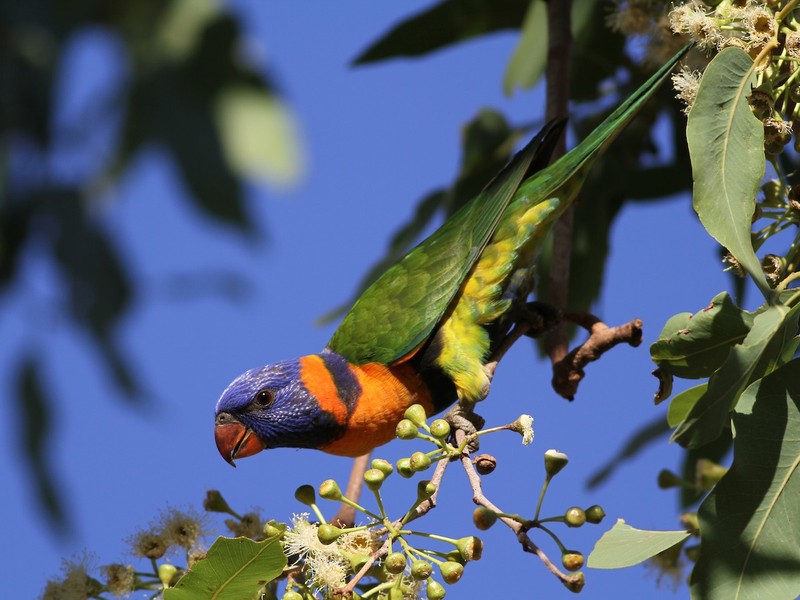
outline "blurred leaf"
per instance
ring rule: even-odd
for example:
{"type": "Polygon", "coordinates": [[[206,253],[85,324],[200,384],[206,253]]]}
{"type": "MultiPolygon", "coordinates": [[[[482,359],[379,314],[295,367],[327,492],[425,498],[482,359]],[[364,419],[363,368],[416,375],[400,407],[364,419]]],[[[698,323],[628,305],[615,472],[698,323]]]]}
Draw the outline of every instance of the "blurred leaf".
{"type": "Polygon", "coordinates": [[[352,63],[356,65],[364,64],[402,56],[419,56],[474,37],[506,29],[518,29],[522,23],[531,0],[506,0],[500,3],[489,0],[444,0],[429,9],[401,22],[363,52],[352,63]]]}
{"type": "Polygon", "coordinates": [[[693,407],[706,392],[709,384],[706,382],[683,391],[675,396],[670,402],[667,415],[667,421],[670,427],[676,427],[683,421],[684,421],[693,407]]]}
{"type": "Polygon", "coordinates": [[[624,461],[632,459],[649,445],[659,440],[668,434],[670,429],[663,417],[660,415],[653,420],[640,426],[635,432],[630,435],[621,449],[588,479],[587,486],[590,490],[602,484],[621,466],[624,461]]]}
{"type": "Polygon", "coordinates": [[[796,338],[800,305],[790,309],[782,305],[770,305],[756,314],[750,331],[742,343],[732,348],[724,364],[710,377],[708,389],[692,408],[684,421],[676,429],[671,438],[687,448],[703,446],[717,438],[729,421],[729,411],[734,408],[742,393],[748,385],[777,367],[777,357],[784,356],[784,349],[788,344],[797,347],[796,338]]]}
{"type": "Polygon", "coordinates": [[[543,74],[546,66],[548,37],[547,32],[547,6],[544,0],[532,0],[524,19],[520,39],[506,69],[503,82],[503,90],[506,95],[511,95],[515,88],[529,89],[537,83],[543,74]]]}
{"type": "Polygon", "coordinates": [[[165,600],[201,600],[205,599],[226,600],[240,600],[254,598],[259,590],[267,583],[275,579],[287,564],[287,560],[277,539],[273,538],[258,542],[242,537],[232,539],[219,537],[208,551],[206,558],[194,564],[189,572],[181,578],[173,588],[164,590],[163,595],[165,600]]]}
{"type": "Polygon", "coordinates": [[[698,513],[702,544],[699,558],[691,577],[692,597],[711,600],[738,598],[796,598],[800,593],[800,544],[800,521],[795,517],[800,499],[800,359],[795,359],[750,387],[743,395],[733,415],[735,430],[733,466],[703,502],[698,513]]]}
{"type": "Polygon", "coordinates": [[[604,23],[610,6],[603,0],[580,0],[573,3],[572,18],[572,29],[574,38],[571,61],[574,66],[570,70],[570,100],[575,101],[591,101],[597,99],[602,83],[616,75],[621,68],[631,64],[625,52],[625,37],[613,31],[608,26],[598,26],[599,23],[604,23]]]}
{"type": "Polygon", "coordinates": [[[689,313],[681,313],[669,319],[656,341],[650,347],[651,358],[662,370],[684,378],[694,379],[708,377],[723,364],[731,348],[743,340],[753,325],[753,315],[738,308],[733,302],[726,291],[715,296],[707,307],[693,315],[689,313]]]}
{"type": "Polygon", "coordinates": [[[636,529],[625,523],[624,519],[618,519],[614,526],[599,539],[588,558],[587,567],[598,569],[615,569],[629,567],[640,563],[682,542],[689,537],[690,533],[686,531],[651,531],[636,529]]]}
{"type": "Polygon", "coordinates": [[[751,221],[754,213],[756,197],[765,168],[763,124],[753,115],[746,99],[755,81],[755,65],[746,52],[736,48],[726,48],[711,61],[705,71],[687,121],[687,136],[694,176],[693,205],[702,223],[711,236],[730,252],[750,275],[766,297],[771,297],[772,293],[767,284],[751,242],[751,221]]]}
{"type": "Polygon", "coordinates": [[[179,61],[187,58],[190,53],[195,49],[203,32],[211,22],[219,18],[221,9],[220,3],[214,0],[173,0],[166,4],[166,11],[158,21],[157,33],[156,37],[158,48],[166,58],[179,61]]]}
{"type": "Polygon", "coordinates": [[[36,360],[29,355],[23,358],[16,371],[15,393],[21,424],[19,430],[22,434],[20,439],[23,458],[27,463],[36,489],[37,499],[51,523],[63,532],[67,524],[64,509],[50,465],[47,443],[52,434],[51,401],[47,394],[41,379],[40,368],[36,360]]]}
{"type": "Polygon", "coordinates": [[[283,102],[274,95],[252,87],[230,86],[221,91],[215,104],[215,116],[223,147],[228,163],[238,175],[250,177],[281,186],[288,186],[296,183],[302,174],[303,167],[298,135],[291,114],[283,102]]]}

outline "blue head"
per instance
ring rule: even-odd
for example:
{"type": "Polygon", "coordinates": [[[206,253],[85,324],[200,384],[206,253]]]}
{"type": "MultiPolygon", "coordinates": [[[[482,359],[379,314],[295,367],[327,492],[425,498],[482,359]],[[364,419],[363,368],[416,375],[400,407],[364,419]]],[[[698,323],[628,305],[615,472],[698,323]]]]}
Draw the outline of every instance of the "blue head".
{"type": "Polygon", "coordinates": [[[321,409],[317,400],[308,390],[302,379],[301,366],[302,359],[292,359],[247,371],[235,379],[222,394],[216,405],[215,436],[218,449],[227,462],[235,466],[234,459],[253,455],[266,448],[286,447],[305,448],[316,448],[334,439],[340,432],[340,428],[330,413],[321,409]]]}

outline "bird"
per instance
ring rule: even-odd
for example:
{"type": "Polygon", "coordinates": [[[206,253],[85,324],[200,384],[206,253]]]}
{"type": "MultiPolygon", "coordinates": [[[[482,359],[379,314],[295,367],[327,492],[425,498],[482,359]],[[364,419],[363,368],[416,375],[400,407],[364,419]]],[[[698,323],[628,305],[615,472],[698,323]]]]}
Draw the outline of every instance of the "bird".
{"type": "Polygon", "coordinates": [[[321,352],[250,369],[233,380],[217,401],[215,412],[215,440],[219,452],[229,464],[269,448],[309,448],[351,458],[362,455],[390,441],[407,408],[420,403],[429,417],[455,405],[468,411],[488,394],[493,373],[489,366],[495,354],[526,329],[517,325],[531,319],[537,308],[530,301],[535,259],[552,225],[577,196],[594,160],[603,152],[652,95],[689,48],[682,49],[616,109],[576,147],[548,166],[552,152],[565,127],[565,120],[551,121],[496,175],[482,191],[370,285],[358,299],[321,352]]]}

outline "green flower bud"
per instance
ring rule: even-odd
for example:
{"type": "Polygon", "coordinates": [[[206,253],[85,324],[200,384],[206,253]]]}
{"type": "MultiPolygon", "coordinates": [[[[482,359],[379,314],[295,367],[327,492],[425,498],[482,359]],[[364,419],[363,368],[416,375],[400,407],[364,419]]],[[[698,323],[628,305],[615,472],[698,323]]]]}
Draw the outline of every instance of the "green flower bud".
{"type": "Polygon", "coordinates": [[[685,484],[684,480],[674,473],[666,469],[662,469],[658,474],[657,483],[658,487],[662,489],[667,489],[681,486],[685,484]]]}
{"type": "Polygon", "coordinates": [[[393,473],[394,469],[393,465],[389,462],[383,459],[377,458],[372,460],[371,464],[371,468],[379,470],[384,473],[387,477],[393,473]]]}
{"type": "Polygon", "coordinates": [[[497,513],[485,507],[480,506],[475,509],[473,513],[473,522],[478,529],[483,530],[488,530],[498,519],[497,513]]]}
{"type": "Polygon", "coordinates": [[[418,581],[428,579],[432,573],[432,565],[428,562],[422,559],[418,559],[413,561],[411,568],[411,575],[413,579],[418,581]]]}
{"type": "Polygon", "coordinates": [[[571,591],[575,593],[579,593],[583,588],[585,584],[585,577],[583,572],[577,572],[571,576],[565,581],[563,582],[566,588],[571,591]]]}
{"type": "Polygon", "coordinates": [[[159,579],[165,588],[170,587],[173,581],[178,574],[178,569],[174,565],[167,563],[163,563],[158,566],[158,570],[157,570],[159,579]]]}
{"type": "Polygon", "coordinates": [[[404,600],[404,595],[402,589],[397,587],[391,587],[388,592],[388,596],[387,600],[404,600]]]}
{"type": "Polygon", "coordinates": [[[384,567],[389,574],[398,574],[403,572],[406,566],[407,562],[406,556],[400,552],[391,552],[384,560],[384,567]]]}
{"type": "Polygon", "coordinates": [[[271,538],[269,537],[281,536],[285,533],[286,529],[286,523],[280,523],[274,520],[269,520],[264,526],[263,530],[266,537],[271,538]]]}
{"type": "Polygon", "coordinates": [[[355,573],[359,572],[360,570],[369,559],[369,555],[363,554],[345,554],[348,559],[352,570],[355,573]]]}
{"type": "Polygon", "coordinates": [[[282,600],[303,600],[302,595],[294,590],[287,590],[282,597],[282,600]]]}
{"type": "Polygon", "coordinates": [[[415,472],[421,472],[427,469],[431,466],[431,459],[424,453],[419,451],[413,453],[410,458],[410,465],[411,469],[415,472]]]}
{"type": "Polygon", "coordinates": [[[320,484],[318,491],[321,497],[330,500],[337,501],[342,499],[343,495],[337,483],[333,479],[329,479],[320,484]]]}
{"type": "Polygon", "coordinates": [[[596,524],[600,524],[606,515],[606,513],[603,508],[599,505],[593,505],[585,509],[586,519],[589,523],[596,524]]]}
{"type": "Polygon", "coordinates": [[[405,419],[411,420],[416,427],[423,427],[426,423],[427,419],[427,415],[424,408],[419,404],[415,404],[406,409],[404,415],[405,419]]]}
{"type": "Polygon", "coordinates": [[[446,592],[444,587],[436,581],[432,579],[429,579],[426,586],[426,595],[429,600],[441,600],[446,596],[446,592]]]}
{"type": "Polygon", "coordinates": [[[204,510],[211,512],[216,512],[230,514],[234,513],[219,491],[215,490],[208,490],[203,503],[204,510]]]}
{"type": "Polygon", "coordinates": [[[396,464],[398,474],[405,478],[409,478],[413,476],[414,472],[411,466],[410,458],[405,457],[398,460],[396,464]]]}
{"type": "Polygon", "coordinates": [[[448,561],[441,564],[439,568],[443,579],[446,583],[451,585],[457,583],[461,578],[463,574],[464,568],[461,564],[457,562],[448,561]]]}
{"type": "Polygon", "coordinates": [[[444,554],[443,558],[448,561],[456,562],[460,564],[465,565],[467,561],[465,560],[457,549],[454,549],[444,554]]]}
{"type": "Polygon", "coordinates": [[[568,463],[568,456],[564,453],[557,451],[554,449],[548,449],[544,455],[544,461],[546,474],[548,479],[552,478],[564,468],[568,463]]]}
{"type": "Polygon", "coordinates": [[[336,541],[343,533],[341,529],[331,524],[326,523],[319,526],[318,533],[318,537],[321,543],[325,545],[328,545],[336,541]]]}
{"type": "Polygon", "coordinates": [[[377,491],[382,485],[386,477],[382,470],[374,469],[368,469],[364,474],[364,480],[368,488],[373,491],[377,491]]]}
{"type": "Polygon", "coordinates": [[[399,439],[408,440],[416,439],[418,432],[417,426],[411,421],[407,419],[403,419],[396,425],[396,435],[399,439]]]}
{"type": "Polygon", "coordinates": [[[684,552],[686,556],[689,560],[693,562],[697,562],[700,554],[700,545],[693,545],[684,547],[684,552]]]}
{"type": "Polygon", "coordinates": [[[450,424],[446,420],[442,419],[435,419],[431,424],[430,429],[431,435],[439,439],[444,439],[450,434],[451,430],[450,424]]]}
{"type": "Polygon", "coordinates": [[[295,494],[295,498],[301,503],[305,505],[310,506],[316,502],[315,490],[314,490],[313,486],[305,484],[301,486],[296,489],[295,494]]]}
{"type": "Polygon", "coordinates": [[[565,569],[569,571],[578,571],[584,564],[584,556],[579,551],[569,550],[562,554],[562,563],[565,569]]]}
{"type": "Polygon", "coordinates": [[[564,516],[566,524],[570,527],[579,527],[583,525],[586,521],[586,515],[584,510],[579,507],[575,506],[570,508],[566,511],[564,516]]]}
{"type": "Polygon", "coordinates": [[[684,513],[680,515],[679,520],[686,530],[690,532],[695,532],[695,533],[699,531],[699,521],[696,513],[684,513]]]}
{"type": "Polygon", "coordinates": [[[433,496],[436,492],[437,488],[434,484],[427,480],[422,480],[418,483],[417,490],[417,496],[418,500],[423,501],[433,496]]]}
{"type": "Polygon", "coordinates": [[[478,560],[482,557],[483,543],[477,536],[469,536],[459,539],[456,544],[456,547],[462,558],[466,561],[471,561],[478,560]]]}

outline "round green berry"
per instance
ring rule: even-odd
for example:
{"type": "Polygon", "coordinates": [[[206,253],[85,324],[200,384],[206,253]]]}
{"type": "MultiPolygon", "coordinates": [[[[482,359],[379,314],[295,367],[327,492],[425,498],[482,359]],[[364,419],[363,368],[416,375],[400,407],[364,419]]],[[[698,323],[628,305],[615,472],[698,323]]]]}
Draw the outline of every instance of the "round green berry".
{"type": "Polygon", "coordinates": [[[411,469],[415,472],[421,472],[427,469],[431,466],[431,459],[424,453],[419,451],[412,454],[410,458],[410,465],[411,469]]]}
{"type": "Polygon", "coordinates": [[[393,465],[389,462],[383,459],[377,458],[372,460],[371,465],[371,469],[376,469],[384,473],[387,477],[393,473],[394,469],[393,465]]]}
{"type": "Polygon", "coordinates": [[[328,545],[336,541],[343,533],[341,529],[331,524],[326,523],[321,525],[318,530],[318,537],[321,543],[325,545],[328,545]]]}
{"type": "Polygon", "coordinates": [[[310,485],[302,485],[296,489],[295,494],[296,499],[303,504],[310,506],[315,503],[316,500],[314,487],[310,485]]]}
{"type": "Polygon", "coordinates": [[[581,508],[576,506],[568,509],[565,513],[564,517],[566,524],[570,527],[579,527],[583,525],[587,520],[585,511],[581,508]]]}
{"type": "Polygon", "coordinates": [[[459,562],[448,561],[440,564],[440,571],[443,579],[446,583],[451,585],[457,583],[461,578],[463,574],[464,568],[459,562]]]}
{"type": "Polygon", "coordinates": [[[384,566],[387,572],[391,574],[398,574],[403,572],[406,566],[407,562],[406,556],[400,552],[393,552],[388,555],[384,561],[384,566]]]}
{"type": "Polygon", "coordinates": [[[436,581],[432,579],[429,579],[426,588],[426,593],[428,600],[439,600],[443,599],[446,595],[446,591],[444,587],[436,581]]]}
{"type": "Polygon", "coordinates": [[[376,469],[368,469],[364,474],[364,480],[367,487],[373,491],[379,490],[386,477],[383,471],[376,469]]]}
{"type": "Polygon", "coordinates": [[[568,550],[562,554],[562,563],[565,569],[569,571],[578,571],[584,564],[584,556],[579,551],[568,550]]]}
{"type": "Polygon", "coordinates": [[[430,427],[430,431],[433,436],[439,439],[446,438],[450,434],[451,430],[450,424],[446,420],[442,419],[436,419],[431,423],[430,427]]]}
{"type": "Polygon", "coordinates": [[[473,513],[473,521],[476,527],[481,530],[488,530],[497,520],[497,513],[485,507],[477,507],[473,513]]]}
{"type": "Polygon", "coordinates": [[[396,464],[398,474],[404,478],[410,478],[414,475],[414,471],[411,467],[411,463],[410,458],[405,457],[398,460],[396,464]]]}
{"type": "Polygon", "coordinates": [[[330,500],[338,501],[342,499],[343,495],[337,483],[333,479],[329,479],[320,484],[318,491],[321,497],[330,500]]]}
{"type": "Polygon", "coordinates": [[[410,419],[403,419],[396,425],[396,435],[399,439],[406,440],[416,439],[418,432],[418,428],[410,419]]]}
{"type": "Polygon", "coordinates": [[[418,581],[428,579],[432,573],[432,565],[428,562],[422,559],[418,559],[413,561],[411,568],[411,574],[412,578],[418,581]]]}
{"type": "Polygon", "coordinates": [[[603,508],[599,505],[593,505],[585,509],[586,516],[586,520],[590,523],[594,524],[598,524],[602,521],[606,514],[603,508]]]}
{"type": "Polygon", "coordinates": [[[422,427],[426,424],[427,416],[424,408],[419,404],[415,404],[406,409],[404,415],[405,419],[412,421],[415,426],[422,427]]]}

